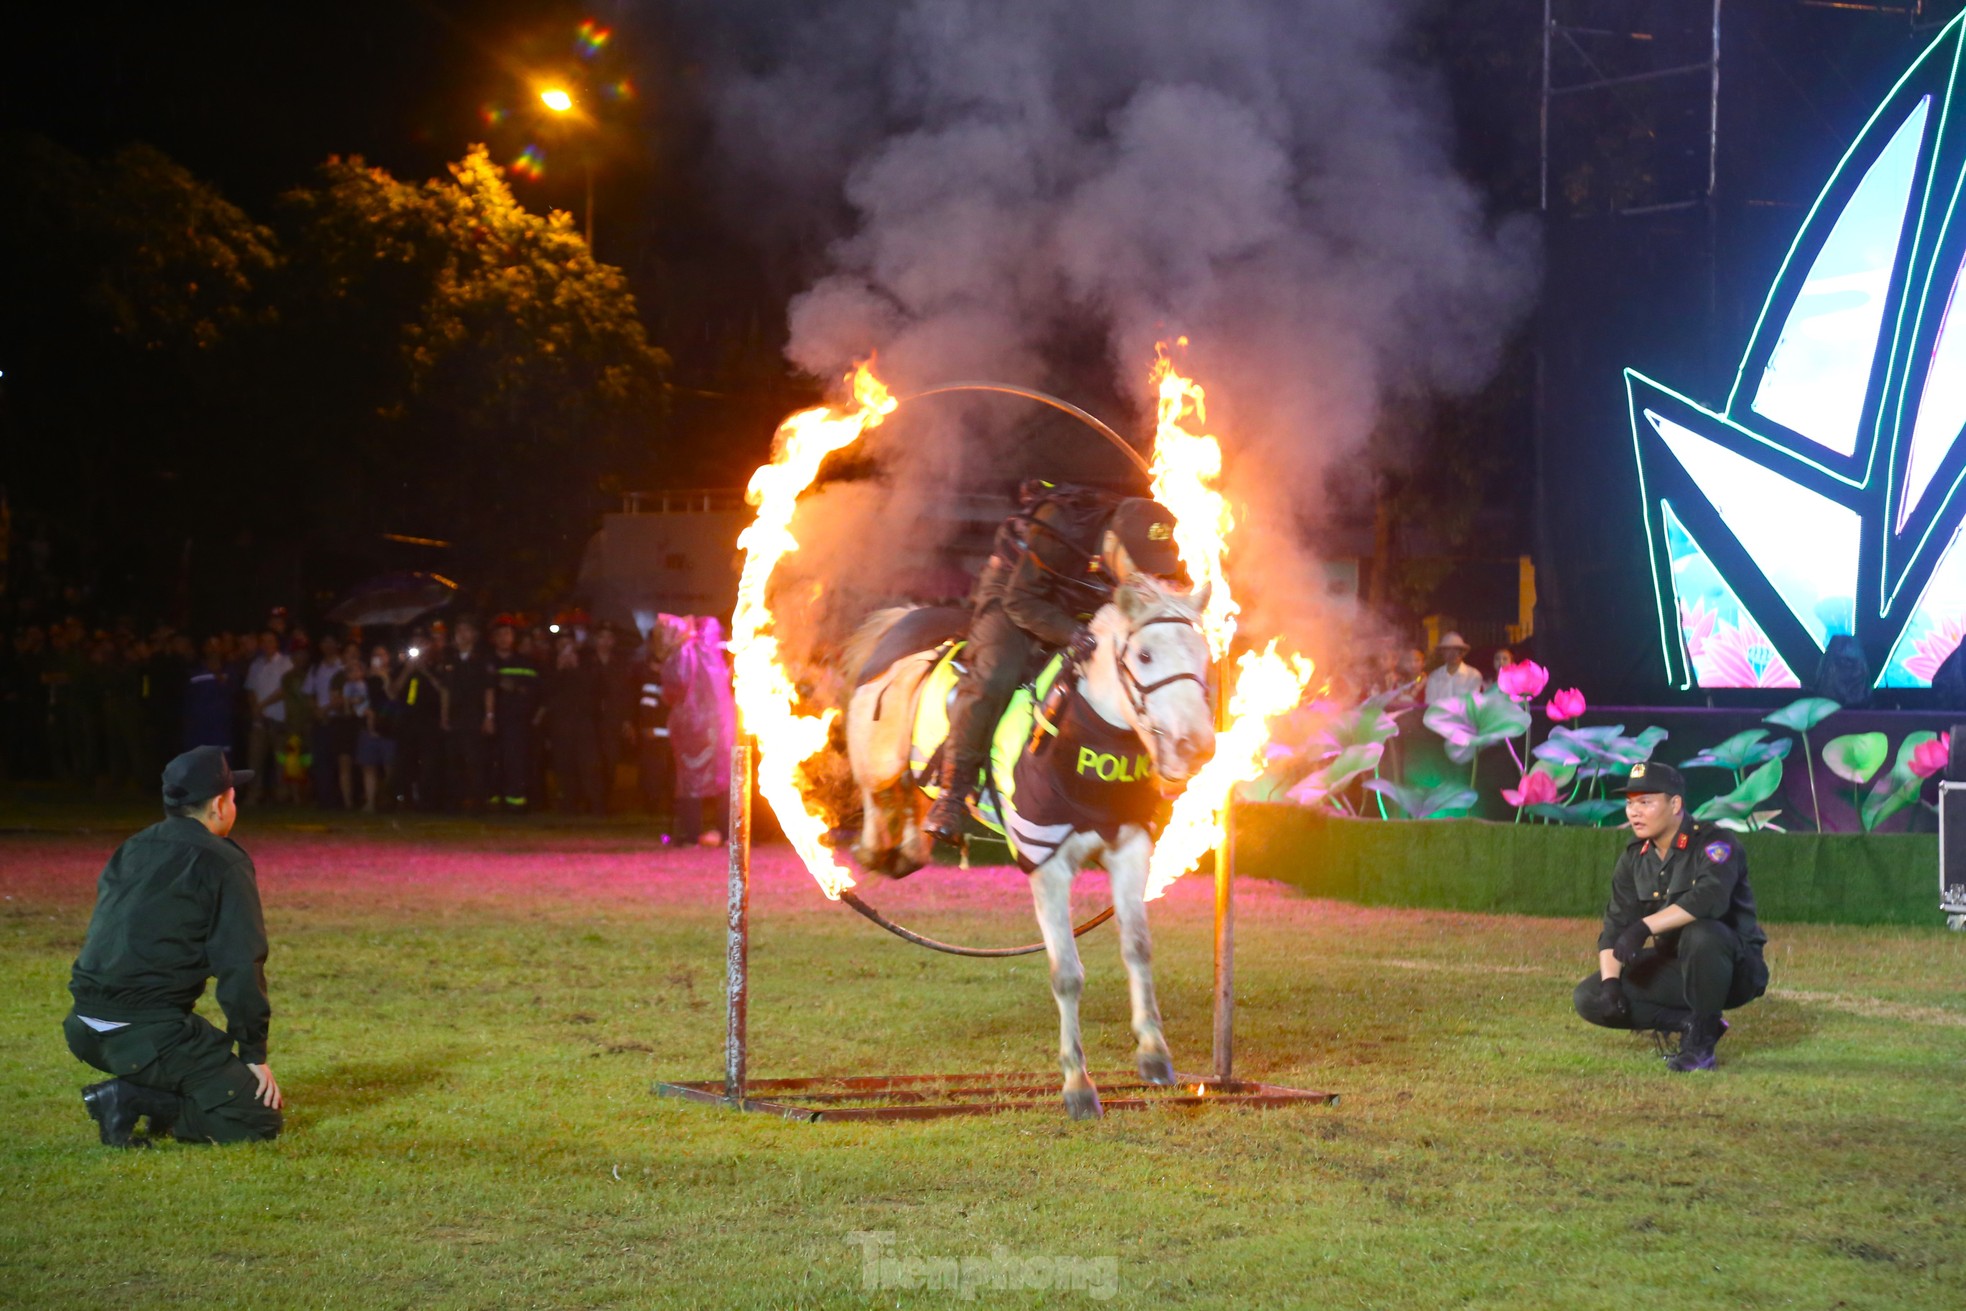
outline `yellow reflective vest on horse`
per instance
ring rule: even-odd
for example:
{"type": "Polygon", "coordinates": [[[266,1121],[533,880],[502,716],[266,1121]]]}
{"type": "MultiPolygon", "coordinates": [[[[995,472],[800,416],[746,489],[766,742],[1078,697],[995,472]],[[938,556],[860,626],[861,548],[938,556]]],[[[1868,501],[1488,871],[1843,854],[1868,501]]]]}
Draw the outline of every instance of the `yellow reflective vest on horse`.
{"type": "MultiPolygon", "coordinates": [[[[976,790],[973,813],[988,828],[1004,837],[1019,865],[1028,871],[1042,863],[1072,830],[1095,831],[1112,841],[1121,826],[1130,823],[1157,828],[1167,812],[1150,759],[1130,726],[1110,724],[1073,691],[1064,690],[1055,723],[1041,723],[1037,708],[1047,702],[1066,663],[1063,654],[1051,658],[1034,681],[1019,688],[993,732],[988,771],[976,790]]],[[[948,706],[958,678],[962,644],[957,641],[941,652],[923,685],[910,744],[910,765],[918,787],[932,797],[937,791],[932,766],[949,732],[948,706]]]]}

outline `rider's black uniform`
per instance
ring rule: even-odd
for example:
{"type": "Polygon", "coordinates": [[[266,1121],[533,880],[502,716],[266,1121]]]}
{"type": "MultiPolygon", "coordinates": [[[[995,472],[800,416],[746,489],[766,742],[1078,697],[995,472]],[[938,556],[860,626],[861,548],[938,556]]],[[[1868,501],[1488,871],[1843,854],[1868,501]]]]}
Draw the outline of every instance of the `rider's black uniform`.
{"type": "MultiPolygon", "coordinates": [[[[1046,485],[998,530],[991,557],[974,590],[972,616],[962,657],[963,672],[950,705],[950,730],[939,779],[942,797],[964,798],[974,788],[986,761],[991,731],[1040,650],[1070,645],[1093,615],[1110,598],[1115,581],[1104,570],[1101,548],[1108,527],[1120,533],[1135,564],[1148,573],[1173,574],[1178,567],[1170,514],[1153,502],[1119,498],[1091,488],[1046,485]]],[[[961,815],[940,802],[928,821],[931,831],[954,835],[961,815]]]]}

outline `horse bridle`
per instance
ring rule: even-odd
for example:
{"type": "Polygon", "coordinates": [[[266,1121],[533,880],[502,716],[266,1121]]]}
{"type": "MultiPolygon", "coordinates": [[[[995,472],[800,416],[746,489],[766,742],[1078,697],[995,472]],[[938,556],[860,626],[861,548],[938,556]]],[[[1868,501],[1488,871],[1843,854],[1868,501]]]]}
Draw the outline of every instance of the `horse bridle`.
{"type": "Polygon", "coordinates": [[[1151,619],[1123,633],[1115,653],[1115,660],[1121,681],[1137,720],[1143,721],[1154,736],[1165,736],[1164,732],[1147,714],[1147,698],[1157,691],[1185,680],[1194,682],[1202,688],[1205,701],[1212,705],[1212,689],[1202,676],[1190,671],[1178,672],[1149,684],[1143,684],[1133,672],[1126,658],[1132,636],[1146,628],[1158,624],[1178,624],[1200,633],[1199,624],[1193,619],[1172,615],[1163,615],[1151,619]]]}

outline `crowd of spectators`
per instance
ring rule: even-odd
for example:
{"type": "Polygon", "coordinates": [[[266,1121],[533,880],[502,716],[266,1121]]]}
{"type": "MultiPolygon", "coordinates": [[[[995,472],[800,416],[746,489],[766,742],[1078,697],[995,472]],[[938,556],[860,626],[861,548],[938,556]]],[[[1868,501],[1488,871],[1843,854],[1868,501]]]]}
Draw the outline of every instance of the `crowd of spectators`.
{"type": "MultiPolygon", "coordinates": [[[[1328,699],[1347,705],[1375,695],[1389,694],[1388,709],[1395,713],[1445,702],[1456,697],[1477,692],[1493,683],[1469,658],[1472,648],[1457,632],[1446,632],[1437,643],[1431,658],[1418,647],[1380,650],[1366,657],[1355,667],[1344,670],[1332,680],[1328,699]]],[[[1513,650],[1502,646],[1489,655],[1496,677],[1516,660],[1513,650]]]]}
{"type": "Polygon", "coordinates": [[[259,631],[192,635],[163,625],[144,633],[128,622],[93,630],[78,616],[20,624],[0,634],[0,764],[11,778],[52,780],[97,789],[152,788],[164,760],[192,747],[215,744],[256,775],[244,801],[337,810],[519,813],[542,808],[600,816],[622,808],[623,798],[667,822],[676,840],[721,842],[732,721],[727,666],[716,621],[663,615],[646,636],[573,614],[549,625],[500,614],[487,627],[470,615],[377,633],[341,626],[306,631],[276,609],[259,631]]]}

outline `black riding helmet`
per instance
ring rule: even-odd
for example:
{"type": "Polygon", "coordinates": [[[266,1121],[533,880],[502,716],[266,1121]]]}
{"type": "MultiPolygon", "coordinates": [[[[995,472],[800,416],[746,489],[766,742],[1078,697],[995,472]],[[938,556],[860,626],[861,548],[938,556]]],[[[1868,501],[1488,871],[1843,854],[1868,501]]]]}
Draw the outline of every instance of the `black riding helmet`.
{"type": "Polygon", "coordinates": [[[1122,500],[1115,508],[1108,525],[1125,548],[1134,566],[1144,572],[1164,578],[1176,578],[1181,572],[1179,552],[1174,537],[1175,516],[1156,500],[1135,497],[1122,500]]]}

